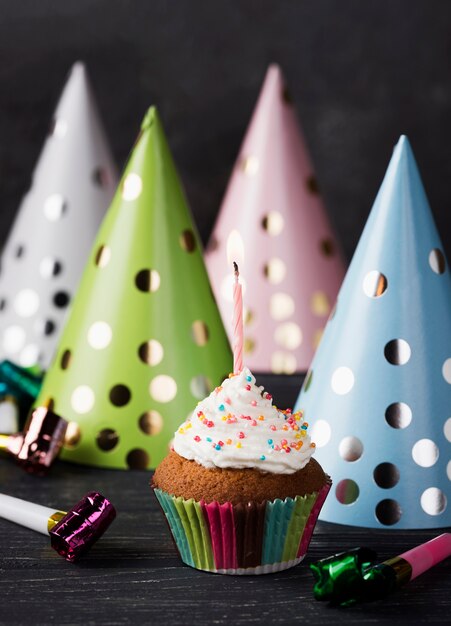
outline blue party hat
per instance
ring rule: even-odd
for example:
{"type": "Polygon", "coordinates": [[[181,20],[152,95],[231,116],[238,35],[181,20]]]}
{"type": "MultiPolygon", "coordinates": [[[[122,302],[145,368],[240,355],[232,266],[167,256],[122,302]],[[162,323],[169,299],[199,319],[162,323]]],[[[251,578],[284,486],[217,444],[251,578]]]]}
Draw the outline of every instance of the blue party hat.
{"type": "Polygon", "coordinates": [[[316,458],[333,479],[334,487],[322,510],[321,520],[364,527],[433,528],[451,525],[451,284],[449,270],[410,145],[403,135],[397,145],[338,297],[337,301],[295,407],[303,408],[307,420],[312,422],[312,437],[317,445],[316,458]]]}

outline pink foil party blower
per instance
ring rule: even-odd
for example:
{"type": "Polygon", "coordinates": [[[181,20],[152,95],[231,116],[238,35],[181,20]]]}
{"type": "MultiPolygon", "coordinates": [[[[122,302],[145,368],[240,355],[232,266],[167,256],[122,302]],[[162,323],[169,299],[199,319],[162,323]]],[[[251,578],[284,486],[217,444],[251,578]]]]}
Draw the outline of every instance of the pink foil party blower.
{"type": "Polygon", "coordinates": [[[310,565],[315,578],[314,595],[317,600],[327,601],[344,606],[383,598],[411,581],[451,555],[451,533],[446,533],[401,554],[375,565],[376,553],[366,548],[357,548],[328,557],[310,565]]]}
{"type": "Polygon", "coordinates": [[[52,548],[69,562],[73,562],[89,550],[94,543],[101,537],[116,517],[116,510],[109,500],[96,491],[87,494],[74,506],[67,512],[56,510],[3,494],[0,494],[0,517],[31,529],[37,532],[50,536],[52,548]]]}
{"type": "Polygon", "coordinates": [[[34,475],[45,475],[58,456],[63,444],[68,424],[65,420],[42,405],[31,412],[25,425],[23,432],[12,435],[0,435],[0,449],[8,453],[15,458],[16,462],[27,472],[34,475]]]}

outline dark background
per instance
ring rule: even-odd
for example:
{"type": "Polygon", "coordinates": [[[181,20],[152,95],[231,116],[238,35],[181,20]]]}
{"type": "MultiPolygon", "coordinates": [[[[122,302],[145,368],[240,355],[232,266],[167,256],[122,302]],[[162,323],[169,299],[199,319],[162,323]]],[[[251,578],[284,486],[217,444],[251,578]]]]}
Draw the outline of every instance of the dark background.
{"type": "Polygon", "coordinates": [[[445,0],[128,0],[0,1],[0,242],[5,238],[22,194],[26,191],[59,94],[71,64],[78,59],[86,61],[116,158],[121,166],[133,142],[146,106],[157,103],[203,240],[207,239],[268,64],[276,60],[283,67],[299,112],[326,202],[348,258],[352,255],[398,136],[405,132],[411,140],[448,257],[451,251],[451,4],[445,0]]]}

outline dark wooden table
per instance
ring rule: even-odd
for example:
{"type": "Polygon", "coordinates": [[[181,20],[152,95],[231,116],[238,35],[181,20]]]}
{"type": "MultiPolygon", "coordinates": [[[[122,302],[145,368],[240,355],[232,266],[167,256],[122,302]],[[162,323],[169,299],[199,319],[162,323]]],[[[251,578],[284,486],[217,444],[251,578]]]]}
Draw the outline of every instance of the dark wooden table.
{"type": "MultiPolygon", "coordinates": [[[[384,623],[435,624],[450,623],[451,605],[451,558],[385,600],[346,609],[334,608],[315,601],[312,594],[313,579],[307,563],[353,546],[364,545],[376,549],[382,559],[395,555],[435,536],[438,531],[409,531],[371,530],[318,523],[307,557],[299,566],[280,574],[245,577],[223,576],[198,572],[182,564],[172,543],[165,521],[149,488],[150,472],[97,470],[58,462],[48,477],[42,479],[29,476],[7,459],[0,459],[0,492],[58,508],[68,508],[89,490],[98,490],[112,500],[118,512],[118,517],[106,535],[79,564],[68,564],[52,550],[47,537],[0,519],[0,624],[116,625],[131,624],[234,624],[290,624],[306,622],[313,624],[375,624],[384,623]]],[[[292,399],[293,393],[286,389],[285,397],[292,399]]]]}

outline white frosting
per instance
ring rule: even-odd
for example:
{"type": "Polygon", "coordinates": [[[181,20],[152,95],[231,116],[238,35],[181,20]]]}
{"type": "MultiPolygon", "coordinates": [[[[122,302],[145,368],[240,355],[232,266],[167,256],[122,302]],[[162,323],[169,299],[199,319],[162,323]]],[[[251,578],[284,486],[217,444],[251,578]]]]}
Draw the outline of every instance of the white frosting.
{"type": "Polygon", "coordinates": [[[229,377],[205,399],[199,403],[190,418],[183,423],[174,435],[173,448],[180,456],[198,463],[208,468],[232,468],[236,469],[257,468],[262,471],[280,474],[288,474],[296,472],[307,464],[315,448],[307,433],[307,423],[303,420],[301,411],[292,415],[290,411],[278,410],[272,403],[272,398],[263,388],[256,385],[254,377],[246,367],[240,374],[229,377]]]}

